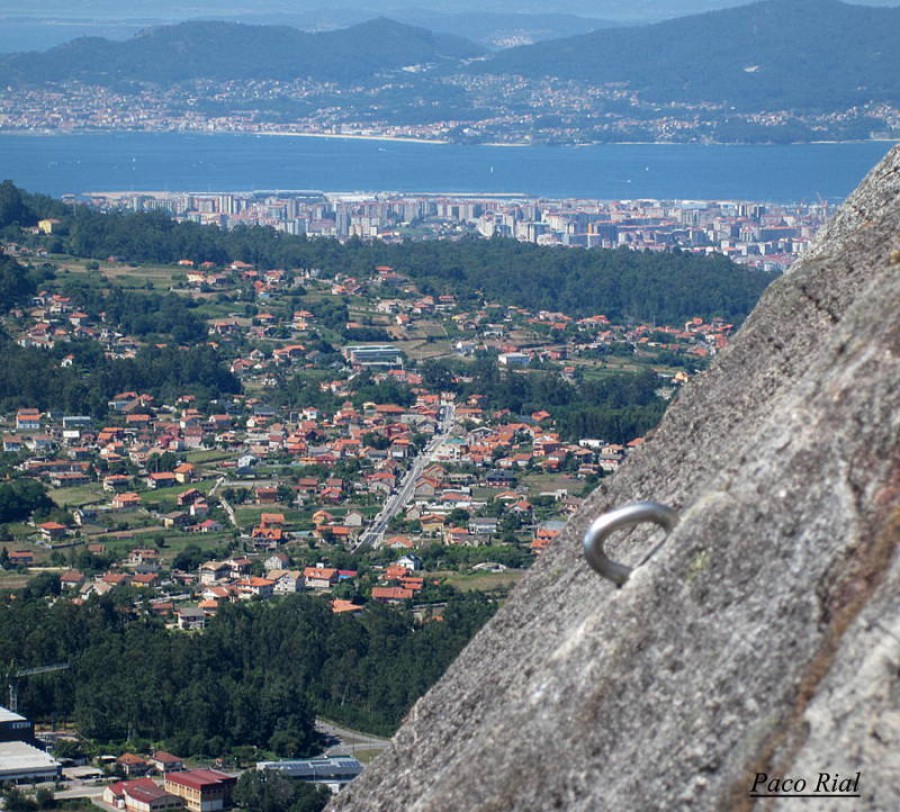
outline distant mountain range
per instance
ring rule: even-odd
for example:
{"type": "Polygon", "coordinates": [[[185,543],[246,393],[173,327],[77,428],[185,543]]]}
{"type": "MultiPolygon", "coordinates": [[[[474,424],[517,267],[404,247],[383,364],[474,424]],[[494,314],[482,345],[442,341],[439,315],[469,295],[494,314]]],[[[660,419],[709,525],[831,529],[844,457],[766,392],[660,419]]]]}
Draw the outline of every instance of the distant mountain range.
{"type": "MultiPolygon", "coordinates": [[[[190,22],[150,28],[123,42],[84,37],[42,52],[0,56],[0,82],[11,84],[79,79],[87,83],[110,84],[133,81],[168,83],[197,78],[218,80],[311,78],[317,80],[352,81],[408,66],[428,64],[457,73],[463,60],[476,60],[467,69],[475,73],[518,74],[533,78],[552,76],[598,84],[621,83],[647,101],[688,103],[715,102],[742,110],[841,109],[871,101],[900,103],[900,9],[850,5],[834,0],[766,0],[748,5],[647,25],[609,29],[507,49],[490,55],[483,46],[453,33],[440,33],[382,18],[331,31],[308,33],[289,26],[261,26],[222,22],[190,22]]],[[[450,31],[499,31],[514,18],[483,15],[462,14],[440,18],[450,31]]],[[[543,25],[551,31],[550,17],[533,17],[529,37],[543,25]]],[[[560,16],[556,28],[583,25],[586,21],[560,16]]],[[[438,20],[433,13],[421,11],[419,20],[438,20]]]]}
{"type": "Polygon", "coordinates": [[[380,18],[335,31],[309,34],[287,26],[254,26],[223,22],[193,22],[150,28],[123,42],[91,37],[80,38],[42,53],[13,54],[0,58],[0,83],[35,83],[76,79],[86,83],[113,84],[132,81],[169,83],[199,78],[214,80],[311,78],[322,81],[352,81],[371,76],[377,72],[428,63],[457,62],[485,54],[483,47],[454,35],[442,34],[380,18]]]}
{"type": "Polygon", "coordinates": [[[749,5],[645,26],[599,31],[580,36],[506,50],[481,63],[474,69],[497,74],[515,73],[530,77],[553,76],[599,83],[621,82],[640,93],[645,100],[725,103],[742,109],[841,108],[873,100],[900,103],[900,7],[878,8],[850,5],[833,0],[767,0],[749,5]]]}
{"type": "MultiPolygon", "coordinates": [[[[343,28],[383,16],[408,25],[425,28],[433,32],[460,36],[493,50],[507,47],[572,36],[622,24],[616,21],[564,14],[535,14],[475,11],[446,13],[414,8],[393,8],[381,11],[329,7],[304,12],[278,13],[249,11],[216,17],[203,16],[197,19],[215,19],[252,25],[274,25],[289,26],[306,32],[322,32],[343,28]]],[[[180,15],[143,18],[89,19],[67,16],[27,17],[21,12],[5,18],[0,10],[0,54],[29,51],[43,51],[81,37],[100,37],[120,41],[130,38],[145,28],[186,22],[180,15]]]]}
{"type": "MultiPolygon", "coordinates": [[[[436,32],[456,35],[495,49],[573,36],[604,28],[617,27],[619,23],[606,19],[601,19],[562,13],[552,14],[533,14],[506,12],[466,11],[451,13],[432,12],[414,8],[406,9],[398,8],[383,15],[404,23],[422,27],[436,32]]],[[[293,24],[304,29],[303,17],[297,16],[293,24]]]]}
{"type": "MultiPolygon", "coordinates": [[[[7,129],[130,128],[136,119],[124,115],[136,84],[153,84],[140,107],[142,127],[215,127],[223,120],[238,128],[386,134],[467,142],[568,143],[620,140],[779,142],[889,138],[898,131],[896,109],[900,107],[900,7],[852,6],[836,0],[764,0],[755,3],[647,25],[619,26],[497,51],[461,36],[380,17],[333,31],[305,32],[291,26],[192,21],[146,28],[124,42],[89,36],[44,51],[0,56],[0,94],[10,101],[4,119],[7,129]],[[91,88],[73,88],[73,106],[62,114],[53,94],[39,101],[2,88],[32,87],[72,80],[121,90],[123,101],[103,110],[95,105],[91,88]],[[318,84],[306,94],[282,84],[257,93],[243,81],[308,79],[318,84]],[[210,92],[184,82],[209,79],[210,92]]],[[[516,15],[460,14],[435,17],[424,11],[411,15],[425,22],[433,18],[451,33],[472,30],[495,46],[589,24],[578,17],[533,17],[519,30],[516,15]]]]}

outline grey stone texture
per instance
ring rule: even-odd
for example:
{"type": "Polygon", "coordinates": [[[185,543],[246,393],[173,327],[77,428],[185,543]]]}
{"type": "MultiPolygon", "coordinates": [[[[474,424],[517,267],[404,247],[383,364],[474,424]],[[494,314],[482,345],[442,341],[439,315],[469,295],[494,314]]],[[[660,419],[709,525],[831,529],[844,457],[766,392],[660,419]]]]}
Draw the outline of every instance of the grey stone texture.
{"type": "MultiPolygon", "coordinates": [[[[585,810],[900,809],[900,382],[900,147],[895,147],[848,200],[809,256],[771,286],[737,336],[709,370],[687,386],[652,436],[613,479],[598,489],[437,685],[412,709],[389,749],[332,802],[331,810],[445,812],[460,810],[585,810]],[[584,562],[580,541],[591,520],[610,508],[647,498],[679,509],[682,519],[655,556],[620,589],[596,575],[584,562]],[[859,800],[750,799],[755,776],[805,778],[812,792],[820,773],[853,778],[859,772],[859,800]]],[[[660,531],[646,524],[611,537],[606,548],[610,556],[633,566],[660,540],[660,531]]]]}

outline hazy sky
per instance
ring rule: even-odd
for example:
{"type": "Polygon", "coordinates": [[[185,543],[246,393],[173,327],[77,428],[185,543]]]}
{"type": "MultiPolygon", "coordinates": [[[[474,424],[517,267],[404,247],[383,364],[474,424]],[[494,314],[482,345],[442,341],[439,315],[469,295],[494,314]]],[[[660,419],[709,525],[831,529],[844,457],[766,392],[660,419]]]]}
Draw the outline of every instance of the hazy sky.
{"type": "MultiPolygon", "coordinates": [[[[101,20],[130,19],[139,18],[162,19],[233,17],[248,13],[258,16],[270,13],[295,14],[316,10],[356,8],[387,12],[400,8],[417,8],[435,11],[487,10],[499,12],[549,12],[546,0],[517,0],[513,4],[507,0],[327,0],[258,0],[250,5],[244,0],[130,0],[124,3],[119,0],[32,0],[26,5],[20,0],[0,0],[0,16],[41,17],[50,15],[71,19],[75,18],[101,20]]],[[[745,4],[746,0],[567,0],[562,9],[565,13],[612,19],[656,19],[745,4]]],[[[888,6],[900,5],[900,0],[856,0],[857,4],[888,6]]]]}

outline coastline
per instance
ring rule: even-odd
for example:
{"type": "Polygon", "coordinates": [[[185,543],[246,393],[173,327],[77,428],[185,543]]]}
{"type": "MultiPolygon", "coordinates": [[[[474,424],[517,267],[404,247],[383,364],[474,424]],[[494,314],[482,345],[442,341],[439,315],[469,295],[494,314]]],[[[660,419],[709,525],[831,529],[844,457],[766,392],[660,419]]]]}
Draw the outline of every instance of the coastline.
{"type": "Polygon", "coordinates": [[[217,131],[162,129],[155,130],[137,129],[88,129],[64,131],[43,129],[26,131],[19,129],[0,129],[0,136],[49,138],[100,135],[168,135],[204,137],[215,136],[305,138],[411,144],[440,145],[520,149],[533,147],[570,149],[609,146],[648,146],[671,147],[721,146],[734,147],[776,147],[881,143],[900,144],[900,138],[877,138],[842,140],[821,139],[810,141],[797,141],[786,143],[765,142],[673,141],[600,141],[569,143],[515,142],[494,142],[461,143],[445,139],[402,136],[273,131],[217,131]]]}
{"type": "Polygon", "coordinates": [[[444,145],[452,143],[444,139],[434,139],[416,138],[408,136],[400,136],[349,134],[281,132],[265,132],[249,133],[208,133],[212,135],[222,134],[249,135],[263,137],[271,136],[284,137],[316,138],[371,141],[439,145],[444,145]]]}
{"type": "Polygon", "coordinates": [[[19,129],[0,129],[0,136],[49,138],[60,137],[138,135],[166,135],[208,137],[223,136],[258,137],[288,137],[389,142],[437,145],[445,145],[453,143],[444,139],[430,139],[401,136],[292,132],[257,132],[213,131],[160,129],[156,130],[134,129],[91,129],[64,131],[46,129],[26,131],[19,129]]]}

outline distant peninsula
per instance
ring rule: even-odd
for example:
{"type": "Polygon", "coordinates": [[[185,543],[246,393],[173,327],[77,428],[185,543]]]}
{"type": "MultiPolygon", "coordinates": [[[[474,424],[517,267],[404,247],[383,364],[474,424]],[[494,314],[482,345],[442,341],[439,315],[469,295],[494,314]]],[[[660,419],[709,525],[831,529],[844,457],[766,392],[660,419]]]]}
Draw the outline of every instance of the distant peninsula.
{"type": "Polygon", "coordinates": [[[123,42],[94,37],[77,39],[46,51],[5,55],[0,59],[0,128],[7,133],[127,131],[233,132],[392,138],[469,143],[570,145],[623,142],[690,143],[799,143],[900,138],[900,7],[855,6],[833,0],[766,0],[748,5],[653,24],[614,28],[492,52],[470,39],[381,18],[333,31],[310,33],[291,27],[202,21],[152,27],[123,42]]]}

